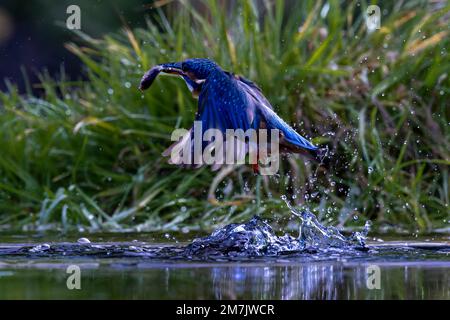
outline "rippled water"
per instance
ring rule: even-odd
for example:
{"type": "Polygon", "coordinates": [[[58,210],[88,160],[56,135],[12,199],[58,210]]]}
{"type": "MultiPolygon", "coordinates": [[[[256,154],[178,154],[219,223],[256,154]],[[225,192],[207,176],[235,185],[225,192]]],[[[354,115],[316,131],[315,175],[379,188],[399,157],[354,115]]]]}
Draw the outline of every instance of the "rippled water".
{"type": "Polygon", "coordinates": [[[300,219],[301,225],[298,235],[276,235],[269,224],[257,217],[244,224],[232,224],[217,230],[208,236],[183,243],[161,243],[147,240],[151,236],[139,234],[140,240],[130,240],[128,235],[94,235],[76,240],[44,242],[33,237],[31,243],[20,242],[20,236],[3,239],[0,250],[0,299],[31,298],[113,298],[194,299],[200,298],[229,299],[367,299],[398,298],[427,299],[431,298],[450,299],[450,245],[446,236],[433,241],[400,242],[396,241],[367,241],[368,223],[362,232],[356,232],[347,237],[334,228],[322,226],[312,213],[291,208],[292,213],[300,219]],[[70,264],[79,266],[82,273],[82,290],[68,290],[66,284],[67,276],[66,269],[70,264]],[[380,289],[371,289],[368,280],[374,266],[380,270],[380,289]]]}

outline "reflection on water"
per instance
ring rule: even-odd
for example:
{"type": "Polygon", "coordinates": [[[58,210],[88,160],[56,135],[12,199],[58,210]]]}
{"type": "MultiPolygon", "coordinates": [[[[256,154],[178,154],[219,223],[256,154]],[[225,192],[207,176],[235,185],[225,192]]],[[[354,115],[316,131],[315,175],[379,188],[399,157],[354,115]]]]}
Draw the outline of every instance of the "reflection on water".
{"type": "Polygon", "coordinates": [[[122,265],[112,265],[108,268],[92,268],[81,265],[82,273],[81,290],[67,290],[66,285],[67,274],[63,265],[51,271],[47,269],[19,269],[0,272],[0,299],[55,299],[66,298],[113,299],[121,298],[134,299],[286,299],[449,299],[449,266],[429,265],[393,266],[381,267],[381,289],[369,290],[366,285],[366,265],[324,264],[315,264],[264,266],[243,265],[197,266],[187,267],[156,265],[127,268],[122,265]]]}
{"type": "Polygon", "coordinates": [[[369,252],[354,251],[347,254],[325,253],[299,253],[285,256],[240,258],[236,260],[217,259],[209,261],[198,261],[174,259],[156,259],[145,255],[149,252],[156,252],[163,247],[146,244],[147,251],[132,255],[125,248],[129,248],[131,243],[93,243],[92,247],[75,244],[79,248],[90,250],[98,246],[114,254],[98,254],[94,251],[79,251],[73,255],[63,255],[56,244],[49,244],[55,252],[38,255],[34,253],[20,254],[21,249],[36,247],[32,245],[0,245],[0,299],[59,299],[63,298],[108,299],[297,299],[450,299],[450,246],[446,243],[394,243],[369,244],[369,252]],[[72,264],[79,265],[82,271],[81,290],[68,290],[66,286],[67,277],[66,268],[72,264]],[[367,289],[367,267],[371,265],[378,265],[380,269],[380,289],[367,289]]]}
{"type": "Polygon", "coordinates": [[[367,275],[365,266],[346,267],[342,265],[334,265],[315,264],[311,265],[277,267],[273,268],[267,267],[250,268],[246,267],[238,268],[216,268],[211,271],[215,298],[238,298],[267,299],[329,299],[404,298],[449,298],[449,279],[448,274],[441,274],[437,269],[405,268],[393,268],[383,269],[383,273],[380,290],[369,290],[366,286],[367,275]],[[431,277],[425,281],[422,279],[431,277]]]}

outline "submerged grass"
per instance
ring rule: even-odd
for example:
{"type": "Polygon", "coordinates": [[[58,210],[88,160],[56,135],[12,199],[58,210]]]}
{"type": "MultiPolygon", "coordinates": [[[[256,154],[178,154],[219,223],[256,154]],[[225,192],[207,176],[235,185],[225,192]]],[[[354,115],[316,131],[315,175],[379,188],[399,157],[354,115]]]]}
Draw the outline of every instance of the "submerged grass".
{"type": "Polygon", "coordinates": [[[84,62],[87,81],[54,80],[43,74],[40,85],[45,93],[41,96],[19,95],[11,83],[9,93],[0,93],[0,224],[13,228],[54,227],[54,223],[64,229],[83,226],[104,230],[172,230],[209,229],[225,223],[241,221],[257,214],[277,220],[282,225],[288,223],[288,212],[279,195],[290,195],[295,203],[315,210],[321,220],[328,224],[346,227],[363,225],[365,220],[372,219],[381,230],[411,230],[418,232],[448,227],[449,222],[449,107],[449,4],[445,1],[382,2],[382,22],[380,31],[368,32],[362,14],[369,4],[364,1],[248,1],[231,2],[225,9],[220,1],[191,2],[178,1],[153,9],[146,29],[129,30],[95,39],[80,33],[80,43],[66,46],[84,62]],[[162,62],[179,61],[190,57],[211,57],[225,69],[244,75],[259,84],[277,112],[300,132],[332,150],[331,168],[326,171],[295,156],[284,160],[279,176],[271,178],[256,176],[245,166],[215,173],[206,168],[194,171],[181,169],[166,164],[160,153],[170,144],[170,134],[175,127],[190,127],[197,106],[180,79],[160,78],[145,95],[137,90],[140,77],[151,66],[162,62]]]}

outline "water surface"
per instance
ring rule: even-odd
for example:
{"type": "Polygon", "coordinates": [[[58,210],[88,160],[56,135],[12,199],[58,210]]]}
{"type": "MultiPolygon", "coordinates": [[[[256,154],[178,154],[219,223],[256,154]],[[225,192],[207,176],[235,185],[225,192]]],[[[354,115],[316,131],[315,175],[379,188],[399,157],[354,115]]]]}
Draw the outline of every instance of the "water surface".
{"type": "MultiPolygon", "coordinates": [[[[90,243],[78,243],[76,237],[68,237],[33,234],[3,235],[0,239],[0,299],[224,299],[450,299],[450,245],[448,236],[432,236],[413,241],[399,238],[395,241],[367,240],[365,250],[331,248],[321,251],[294,251],[271,255],[223,255],[186,257],[184,254],[191,241],[177,243],[160,235],[148,234],[89,234],[90,243]],[[81,270],[81,290],[69,290],[66,285],[67,277],[66,269],[70,265],[78,265],[81,270]],[[374,265],[380,267],[380,289],[368,289],[367,284],[367,268],[374,265]]],[[[175,234],[175,238],[185,240],[187,235],[175,234]]]]}

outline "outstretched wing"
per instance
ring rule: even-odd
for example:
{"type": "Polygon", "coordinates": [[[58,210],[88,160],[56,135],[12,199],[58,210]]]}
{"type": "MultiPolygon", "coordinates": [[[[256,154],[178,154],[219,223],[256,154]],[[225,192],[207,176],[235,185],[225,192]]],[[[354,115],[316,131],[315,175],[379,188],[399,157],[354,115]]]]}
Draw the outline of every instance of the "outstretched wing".
{"type": "MultiPolygon", "coordinates": [[[[299,134],[284,121],[272,110],[272,106],[262,93],[259,87],[249,80],[239,76],[226,72],[218,72],[207,79],[201,86],[198,105],[198,109],[195,120],[202,123],[202,133],[209,129],[218,129],[224,134],[227,129],[242,129],[244,132],[251,128],[256,130],[262,127],[269,129],[278,129],[281,133],[281,143],[289,146],[293,149],[303,149],[315,152],[318,148],[299,134]]],[[[189,143],[193,147],[194,131],[191,127],[188,136],[173,145],[163,154],[167,156],[174,147],[189,143]]],[[[208,142],[204,142],[203,149],[207,146],[208,142]]],[[[214,170],[221,166],[213,166],[214,170]]],[[[194,152],[192,147],[189,152],[194,152]]],[[[244,151],[247,152],[248,148],[244,151]]]]}
{"type": "Polygon", "coordinates": [[[291,144],[295,147],[313,151],[320,149],[299,134],[273,111],[273,109],[269,101],[263,95],[259,87],[249,80],[242,77],[238,76],[239,81],[238,84],[246,94],[251,104],[253,104],[257,114],[261,115],[261,120],[264,122],[267,129],[277,129],[281,131],[284,144],[291,144]]]}
{"type": "Polygon", "coordinates": [[[246,94],[239,85],[238,81],[232,74],[224,72],[218,72],[209,77],[203,85],[199,98],[198,111],[195,119],[202,122],[203,130],[205,131],[211,128],[220,129],[223,133],[227,129],[242,129],[245,131],[250,128],[254,120],[255,109],[248,100],[246,94]]]}
{"type": "Polygon", "coordinates": [[[299,134],[290,126],[282,119],[271,109],[264,105],[260,105],[259,110],[266,123],[268,129],[277,129],[281,131],[284,142],[298,148],[314,151],[320,149],[308,140],[299,134]]]}
{"type": "MultiPolygon", "coordinates": [[[[241,129],[245,132],[250,128],[258,129],[258,123],[256,113],[256,107],[239,84],[240,80],[236,78],[232,74],[225,72],[218,72],[209,77],[201,86],[198,105],[198,110],[196,114],[195,120],[201,122],[202,128],[202,135],[209,129],[217,129],[221,131],[223,135],[224,143],[227,138],[225,134],[227,129],[241,129]]],[[[192,127],[187,136],[170,146],[162,155],[167,156],[175,149],[189,150],[192,154],[194,151],[194,137],[195,131],[192,127]],[[181,144],[190,146],[185,148],[181,144]]],[[[244,157],[248,149],[246,145],[244,150],[236,148],[233,152],[235,152],[234,158],[244,157]]],[[[205,141],[202,145],[203,149],[209,144],[205,141]]],[[[180,154],[176,159],[181,159],[184,154],[180,154]]],[[[213,166],[213,169],[218,169],[221,165],[213,166]]],[[[224,147],[224,160],[226,156],[224,147]]]]}
{"type": "Polygon", "coordinates": [[[238,86],[246,93],[248,100],[256,105],[260,104],[264,104],[265,105],[271,109],[273,109],[270,103],[263,94],[261,89],[253,82],[249,80],[242,76],[236,75],[233,76],[238,80],[238,86]]]}

